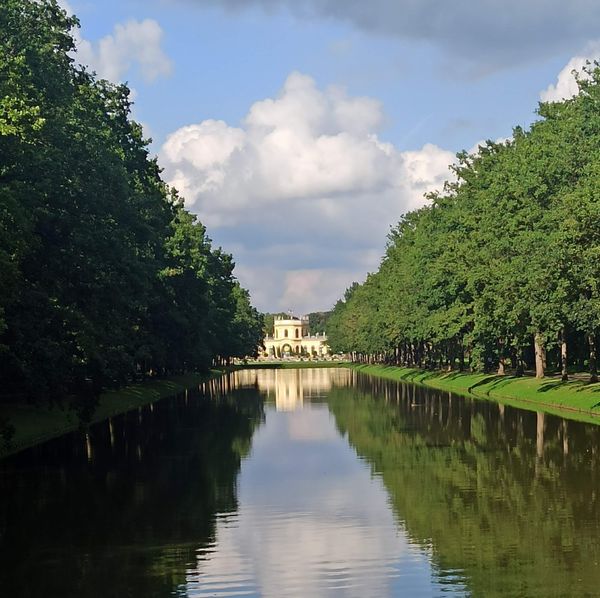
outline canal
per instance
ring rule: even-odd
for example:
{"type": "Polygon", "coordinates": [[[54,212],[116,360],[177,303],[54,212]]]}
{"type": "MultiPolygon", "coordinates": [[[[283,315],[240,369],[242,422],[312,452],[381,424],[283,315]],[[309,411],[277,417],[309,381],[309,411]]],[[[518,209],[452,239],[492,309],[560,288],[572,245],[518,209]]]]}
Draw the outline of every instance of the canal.
{"type": "Polygon", "coordinates": [[[599,492],[600,427],[400,383],[384,381],[341,368],[288,370],[266,369],[237,371],[197,389],[96,425],[88,433],[68,435],[0,461],[0,597],[58,597],[357,596],[599,596],[600,523],[599,492]]]}

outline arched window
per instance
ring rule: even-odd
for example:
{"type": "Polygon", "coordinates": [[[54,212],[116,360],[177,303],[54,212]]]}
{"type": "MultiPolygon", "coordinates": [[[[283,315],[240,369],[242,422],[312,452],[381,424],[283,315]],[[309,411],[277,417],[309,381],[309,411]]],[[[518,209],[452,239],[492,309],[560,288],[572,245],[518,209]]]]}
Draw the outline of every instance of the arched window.
{"type": "Polygon", "coordinates": [[[288,337],[288,329],[285,329],[284,332],[285,339],[286,338],[288,337]]]}
{"type": "Polygon", "coordinates": [[[299,338],[299,332],[300,332],[298,328],[296,328],[295,333],[296,338],[299,338]]]}

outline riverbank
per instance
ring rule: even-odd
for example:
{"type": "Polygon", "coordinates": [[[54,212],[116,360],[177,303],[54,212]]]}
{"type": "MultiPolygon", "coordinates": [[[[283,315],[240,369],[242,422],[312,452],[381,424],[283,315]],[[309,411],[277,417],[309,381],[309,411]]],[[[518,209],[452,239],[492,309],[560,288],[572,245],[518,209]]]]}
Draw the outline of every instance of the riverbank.
{"type": "MultiPolygon", "coordinates": [[[[79,429],[80,423],[75,411],[64,406],[45,407],[17,404],[0,405],[0,418],[7,418],[15,429],[15,433],[8,447],[0,445],[0,458],[10,455],[35,445],[79,429]]],[[[211,370],[207,373],[188,374],[159,380],[152,380],[130,385],[121,389],[108,391],[102,394],[90,423],[96,423],[195,387],[213,377],[221,375],[224,370],[211,370]]]]}
{"type": "Polygon", "coordinates": [[[350,368],[364,373],[387,379],[422,385],[463,395],[492,400],[524,409],[547,412],[569,418],[600,424],[600,383],[593,384],[577,379],[564,382],[557,378],[543,378],[503,376],[475,373],[428,371],[411,368],[379,365],[354,365],[350,368]]]}

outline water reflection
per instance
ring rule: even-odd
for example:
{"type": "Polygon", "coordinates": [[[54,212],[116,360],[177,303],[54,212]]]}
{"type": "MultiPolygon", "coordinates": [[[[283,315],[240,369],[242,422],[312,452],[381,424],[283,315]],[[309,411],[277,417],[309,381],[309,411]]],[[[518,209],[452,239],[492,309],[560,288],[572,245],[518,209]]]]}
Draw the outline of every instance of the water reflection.
{"type": "Polygon", "coordinates": [[[444,594],[482,596],[595,596],[600,586],[600,508],[598,501],[600,427],[368,377],[344,369],[238,371],[206,385],[201,392],[188,393],[104,422],[85,435],[72,435],[0,462],[0,596],[154,597],[179,596],[434,596],[444,594]]]}
{"type": "Polygon", "coordinates": [[[196,559],[197,550],[214,542],[215,516],[235,513],[239,503],[235,481],[242,459],[249,451],[252,434],[263,419],[262,403],[254,392],[239,391],[220,401],[201,400],[199,395],[178,397],[110,420],[91,429],[88,435],[71,435],[0,462],[0,595],[36,597],[167,597],[185,586],[185,572],[196,559]]]}
{"type": "Polygon", "coordinates": [[[206,390],[213,393],[226,391],[230,388],[253,387],[263,393],[267,402],[275,401],[276,411],[290,411],[303,408],[304,400],[323,399],[333,387],[346,387],[352,382],[352,371],[344,368],[307,368],[305,369],[263,369],[235,371],[219,381],[213,381],[207,384],[206,390]]]}
{"type": "MultiPolygon", "coordinates": [[[[208,551],[199,551],[197,566],[188,573],[187,584],[189,596],[200,597],[216,595],[305,596],[386,596],[399,594],[429,596],[441,593],[441,584],[430,563],[430,552],[410,542],[396,523],[381,479],[372,477],[369,465],[356,458],[356,454],[339,433],[326,401],[327,393],[350,383],[353,375],[349,370],[258,371],[237,373],[237,383],[256,387],[275,402],[266,412],[266,424],[255,434],[251,456],[244,464],[238,481],[240,507],[234,520],[218,521],[215,545],[208,551]]],[[[455,579],[455,592],[461,594],[462,585],[455,579]]]]}
{"type": "Polygon", "coordinates": [[[598,500],[598,452],[600,428],[551,416],[410,386],[396,384],[359,376],[350,391],[329,393],[329,403],[341,431],[383,479],[395,511],[414,542],[432,548],[434,562],[441,572],[460,569],[472,596],[597,596],[600,582],[600,516],[598,500]]]}

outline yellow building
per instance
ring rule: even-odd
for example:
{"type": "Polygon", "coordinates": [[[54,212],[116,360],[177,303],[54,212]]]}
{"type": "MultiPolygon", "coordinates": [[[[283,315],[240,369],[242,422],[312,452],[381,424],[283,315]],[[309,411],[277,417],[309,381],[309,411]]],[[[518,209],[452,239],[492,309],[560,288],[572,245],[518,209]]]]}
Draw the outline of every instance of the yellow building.
{"type": "Polygon", "coordinates": [[[330,352],[325,334],[311,335],[309,331],[308,318],[284,317],[275,317],[273,336],[267,335],[264,340],[265,356],[275,358],[295,356],[320,357],[328,356],[330,352]]]}

